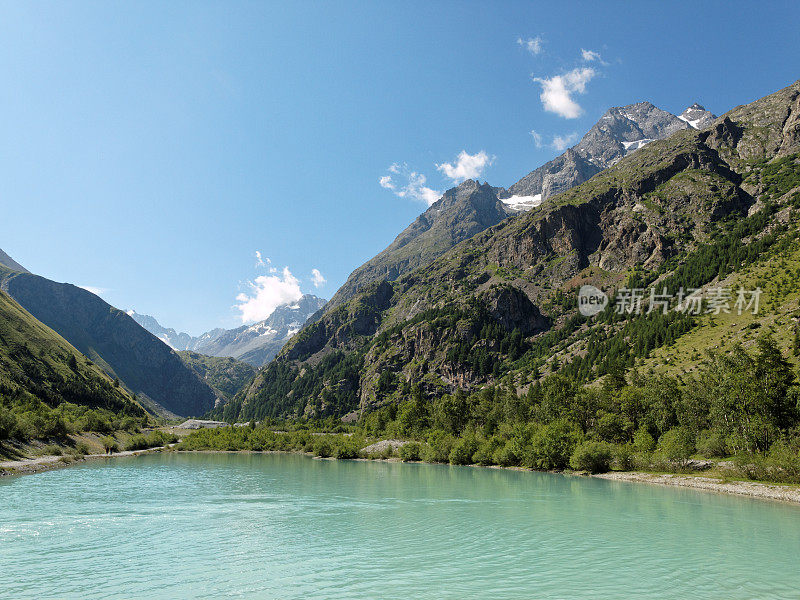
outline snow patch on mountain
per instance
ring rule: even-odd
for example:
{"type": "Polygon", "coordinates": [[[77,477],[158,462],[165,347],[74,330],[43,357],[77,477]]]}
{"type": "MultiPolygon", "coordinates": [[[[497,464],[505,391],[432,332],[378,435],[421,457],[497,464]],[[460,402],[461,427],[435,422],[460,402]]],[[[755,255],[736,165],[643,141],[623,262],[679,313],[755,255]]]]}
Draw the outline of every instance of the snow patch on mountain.
{"type": "Polygon", "coordinates": [[[636,150],[653,141],[650,137],[637,140],[633,141],[625,141],[621,142],[627,152],[631,152],[636,150]]]}
{"type": "Polygon", "coordinates": [[[542,194],[535,194],[530,196],[516,195],[501,199],[507,210],[511,212],[518,212],[527,211],[540,205],[542,201],[542,194]]]}

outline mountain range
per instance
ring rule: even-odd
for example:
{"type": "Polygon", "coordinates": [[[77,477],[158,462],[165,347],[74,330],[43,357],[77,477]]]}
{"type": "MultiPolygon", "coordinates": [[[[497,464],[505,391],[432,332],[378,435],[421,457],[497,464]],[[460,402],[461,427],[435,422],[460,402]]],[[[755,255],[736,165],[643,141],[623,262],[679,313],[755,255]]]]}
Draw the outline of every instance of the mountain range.
{"type": "Polygon", "coordinates": [[[229,330],[219,328],[211,330],[196,337],[161,326],[154,317],[137,313],[132,310],[126,311],[134,320],[173,349],[216,357],[231,357],[259,368],[274,358],[282,347],[302,326],[309,318],[326,304],[325,300],[310,294],[305,294],[295,303],[278,307],[268,318],[256,323],[229,330]]]}
{"type": "Polygon", "coordinates": [[[642,103],[609,111],[581,142],[557,159],[587,168],[554,170],[567,189],[530,174],[506,191],[469,181],[448,192],[396,240],[396,244],[355,272],[325,310],[301,330],[234,400],[211,414],[237,420],[272,416],[341,417],[348,420],[407,398],[415,385],[424,398],[501,383],[523,392],[547,373],[560,373],[579,383],[592,381],[623,367],[672,368],[669,359],[689,370],[698,348],[736,338],[747,344],[759,327],[775,331],[785,348],[797,326],[789,316],[800,307],[800,296],[790,284],[797,277],[800,194],[800,86],[800,82],[713,120],[700,106],[692,106],[679,118],[642,103]],[[592,319],[577,313],[577,289],[586,283],[607,291],[648,286],[709,290],[716,286],[762,288],[772,294],[771,309],[736,321],[704,314],[694,317],[681,311],[617,314],[612,310],[592,319]],[[513,192],[542,195],[542,202],[530,210],[500,220],[496,200],[513,192]],[[480,224],[465,230],[461,241],[446,228],[441,236],[426,235],[453,211],[466,210],[467,221],[480,224]]]}
{"type": "Polygon", "coordinates": [[[395,239],[393,243],[375,257],[356,269],[329,302],[326,310],[331,310],[347,300],[368,283],[385,279],[393,282],[402,275],[430,262],[459,243],[517,213],[531,210],[550,197],[578,185],[654,140],[665,138],[680,130],[695,129],[709,123],[716,117],[700,105],[695,103],[678,116],[662,110],[647,101],[609,109],[575,146],[527,174],[507,189],[494,187],[471,180],[467,180],[446,192],[395,239]]]}

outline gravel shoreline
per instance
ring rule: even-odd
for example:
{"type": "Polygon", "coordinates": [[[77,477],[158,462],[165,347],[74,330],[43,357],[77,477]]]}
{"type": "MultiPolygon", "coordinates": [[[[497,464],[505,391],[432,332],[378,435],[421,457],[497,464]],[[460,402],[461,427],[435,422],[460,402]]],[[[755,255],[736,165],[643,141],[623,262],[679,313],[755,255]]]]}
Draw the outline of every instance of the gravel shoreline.
{"type": "Polygon", "coordinates": [[[610,472],[591,476],[608,480],[688,488],[697,490],[728,494],[760,499],[773,500],[800,504],[800,488],[795,486],[746,481],[727,481],[710,477],[673,474],[654,474],[639,472],[610,472]]]}
{"type": "Polygon", "coordinates": [[[168,449],[168,446],[139,450],[114,452],[114,454],[90,454],[82,456],[76,456],[64,455],[60,456],[50,455],[26,459],[0,461],[0,477],[16,475],[32,474],[70,466],[76,464],[92,460],[107,459],[121,457],[129,457],[168,449]]]}

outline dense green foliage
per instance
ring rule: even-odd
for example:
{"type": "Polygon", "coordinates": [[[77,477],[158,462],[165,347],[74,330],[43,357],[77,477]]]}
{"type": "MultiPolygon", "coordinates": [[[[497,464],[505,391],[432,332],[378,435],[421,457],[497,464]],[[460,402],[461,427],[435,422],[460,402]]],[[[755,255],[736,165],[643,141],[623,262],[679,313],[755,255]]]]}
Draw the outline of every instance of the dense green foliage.
{"type": "Polygon", "coordinates": [[[178,438],[173,434],[157,430],[153,430],[146,434],[137,434],[132,436],[125,445],[125,450],[141,450],[150,448],[161,447],[178,442],[178,438]]]}
{"type": "Polygon", "coordinates": [[[364,438],[358,435],[341,433],[337,434],[301,430],[293,431],[276,431],[269,427],[252,425],[244,427],[233,427],[199,430],[189,435],[178,446],[179,450],[258,451],[304,451],[323,458],[331,457],[344,459],[358,457],[364,445],[364,438]]]}
{"type": "Polygon", "coordinates": [[[229,357],[213,357],[189,351],[181,351],[177,353],[183,362],[188,366],[206,383],[222,397],[230,400],[250,381],[256,372],[256,368],[249,364],[229,357]]]}
{"type": "Polygon", "coordinates": [[[736,456],[741,475],[781,481],[800,481],[800,438],[797,434],[800,423],[800,388],[792,367],[781,353],[772,337],[762,336],[751,353],[738,346],[730,353],[710,354],[700,369],[685,386],[670,377],[627,372],[607,377],[602,386],[581,386],[561,373],[549,375],[522,395],[498,385],[470,395],[460,392],[427,401],[417,386],[404,403],[389,405],[365,415],[354,435],[272,431],[272,425],[203,430],[189,436],[181,445],[182,449],[251,450],[300,450],[324,457],[358,457],[367,440],[393,437],[414,440],[400,449],[400,459],[456,464],[515,465],[544,470],[568,468],[595,472],[636,467],[678,471],[689,469],[693,455],[736,456]]]}
{"type": "Polygon", "coordinates": [[[360,353],[346,353],[338,351],[325,356],[316,366],[306,366],[301,370],[282,361],[272,361],[258,375],[261,384],[256,401],[244,405],[239,397],[209,414],[227,421],[261,419],[283,415],[293,411],[295,416],[302,416],[306,406],[303,402],[298,407],[296,399],[314,399],[315,414],[343,414],[357,406],[356,391],[347,383],[358,377],[364,356],[360,353]],[[272,403],[258,401],[266,398],[275,399],[272,403]]]}

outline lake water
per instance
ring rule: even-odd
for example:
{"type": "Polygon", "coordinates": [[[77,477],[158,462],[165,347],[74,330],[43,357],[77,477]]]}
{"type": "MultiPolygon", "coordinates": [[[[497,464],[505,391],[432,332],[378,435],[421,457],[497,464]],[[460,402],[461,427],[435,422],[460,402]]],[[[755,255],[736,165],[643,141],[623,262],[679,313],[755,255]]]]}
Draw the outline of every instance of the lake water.
{"type": "Polygon", "coordinates": [[[181,599],[187,598],[320,599],[538,599],[561,598],[610,599],[759,599],[800,597],[800,507],[671,488],[557,475],[451,466],[320,460],[289,454],[242,455],[169,453],[91,463],[35,475],[0,479],[0,599],[90,598],[181,599]]]}

